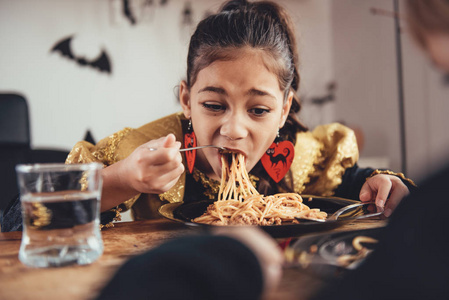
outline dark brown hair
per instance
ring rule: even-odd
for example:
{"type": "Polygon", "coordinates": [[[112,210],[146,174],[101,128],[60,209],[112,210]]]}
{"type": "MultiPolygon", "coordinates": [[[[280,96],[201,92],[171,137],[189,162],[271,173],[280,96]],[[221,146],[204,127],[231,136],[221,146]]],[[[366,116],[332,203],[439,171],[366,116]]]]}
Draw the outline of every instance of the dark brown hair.
{"type": "MultiPolygon", "coordinates": [[[[187,63],[187,85],[190,89],[195,82],[199,72],[215,61],[233,59],[232,50],[248,47],[262,50],[273,58],[272,71],[277,75],[280,87],[284,94],[284,102],[291,90],[294,95],[291,108],[284,127],[280,131],[280,135],[284,138],[296,143],[296,133],[300,131],[306,131],[307,127],[300,122],[297,115],[301,108],[300,100],[296,94],[299,88],[300,80],[298,69],[298,51],[292,22],[287,12],[274,2],[265,1],[253,2],[233,0],[225,3],[217,14],[210,15],[199,23],[190,41],[187,63]]],[[[263,193],[273,192],[270,187],[275,186],[259,163],[251,172],[261,179],[258,189],[263,193]]],[[[283,189],[291,190],[282,180],[280,184],[283,189]]]]}

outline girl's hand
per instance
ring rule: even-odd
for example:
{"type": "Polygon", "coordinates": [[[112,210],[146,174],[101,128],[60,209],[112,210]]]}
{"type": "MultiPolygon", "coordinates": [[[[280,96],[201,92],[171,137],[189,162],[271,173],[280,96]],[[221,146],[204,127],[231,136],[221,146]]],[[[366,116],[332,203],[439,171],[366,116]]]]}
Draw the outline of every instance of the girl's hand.
{"type": "Polygon", "coordinates": [[[371,202],[375,201],[376,205],[380,207],[385,207],[384,214],[385,216],[389,217],[392,212],[403,198],[409,194],[409,191],[407,187],[401,180],[401,179],[393,175],[379,174],[368,179],[362,187],[359,195],[361,202],[371,202]]]}
{"type": "Polygon", "coordinates": [[[184,171],[184,167],[179,150],[182,144],[176,140],[174,134],[170,134],[165,137],[154,140],[140,146],[134,150],[132,154],[125,159],[119,162],[120,166],[118,172],[121,182],[126,186],[133,189],[136,193],[144,193],[159,194],[165,192],[175,185],[176,182],[184,171]],[[149,148],[156,148],[157,150],[150,151],[149,148]]]}

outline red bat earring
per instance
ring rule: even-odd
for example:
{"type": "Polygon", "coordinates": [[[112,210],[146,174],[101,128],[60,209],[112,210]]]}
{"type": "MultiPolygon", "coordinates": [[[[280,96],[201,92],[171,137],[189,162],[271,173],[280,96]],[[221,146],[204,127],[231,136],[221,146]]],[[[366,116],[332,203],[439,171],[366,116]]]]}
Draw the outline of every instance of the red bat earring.
{"type": "Polygon", "coordinates": [[[262,157],[261,162],[264,168],[267,172],[270,177],[277,183],[283,178],[290,168],[294,158],[294,146],[292,142],[288,141],[278,141],[280,138],[279,131],[276,139],[266,151],[262,157]]]}
{"type": "MultiPolygon", "coordinates": [[[[186,134],[184,136],[184,146],[185,148],[189,148],[196,147],[197,145],[195,134],[193,131],[192,123],[190,119],[186,134]]],[[[189,172],[190,173],[192,173],[196,157],[196,150],[185,151],[186,160],[189,172]]]]}

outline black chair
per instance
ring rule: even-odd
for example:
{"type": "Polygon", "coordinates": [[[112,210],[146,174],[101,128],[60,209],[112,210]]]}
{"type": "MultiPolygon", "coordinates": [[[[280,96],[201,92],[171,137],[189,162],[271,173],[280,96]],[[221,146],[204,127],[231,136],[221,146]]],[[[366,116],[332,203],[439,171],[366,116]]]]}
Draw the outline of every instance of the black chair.
{"type": "Polygon", "coordinates": [[[31,163],[41,163],[64,162],[69,151],[56,149],[31,149],[31,143],[29,117],[28,106],[25,97],[21,95],[9,93],[10,94],[0,94],[0,216],[10,201],[15,198],[18,193],[15,168],[16,164],[31,163]]]}
{"type": "Polygon", "coordinates": [[[0,188],[0,212],[4,209],[7,204],[18,192],[15,169],[16,164],[29,162],[30,158],[30,138],[29,117],[27,101],[22,95],[16,94],[0,94],[0,188]]]}

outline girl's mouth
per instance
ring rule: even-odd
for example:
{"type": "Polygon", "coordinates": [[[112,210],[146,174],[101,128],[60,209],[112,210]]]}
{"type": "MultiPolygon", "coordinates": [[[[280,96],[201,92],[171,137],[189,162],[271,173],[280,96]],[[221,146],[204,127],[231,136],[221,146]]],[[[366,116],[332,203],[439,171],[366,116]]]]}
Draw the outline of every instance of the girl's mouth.
{"type": "Polygon", "coordinates": [[[220,150],[219,153],[219,157],[220,165],[222,162],[222,158],[230,165],[232,164],[233,158],[236,159],[238,154],[244,155],[243,156],[246,164],[247,156],[243,151],[237,149],[227,148],[228,149],[224,151],[220,150]]]}
{"type": "Polygon", "coordinates": [[[246,157],[248,156],[242,151],[241,150],[227,147],[223,147],[227,149],[225,150],[219,150],[219,153],[222,154],[228,155],[231,154],[241,154],[246,157]]]}

